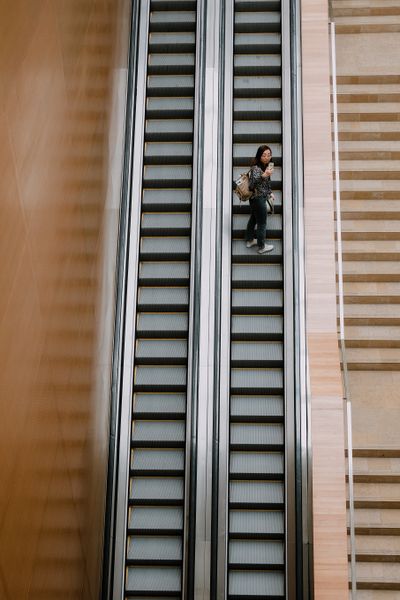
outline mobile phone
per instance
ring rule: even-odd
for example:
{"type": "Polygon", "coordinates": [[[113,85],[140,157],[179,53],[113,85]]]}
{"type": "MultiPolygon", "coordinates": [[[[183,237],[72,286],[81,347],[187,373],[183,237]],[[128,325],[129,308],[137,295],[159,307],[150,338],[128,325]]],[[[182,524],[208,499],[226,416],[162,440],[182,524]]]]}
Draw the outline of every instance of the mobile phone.
{"type": "Polygon", "coordinates": [[[267,168],[272,171],[274,170],[274,164],[273,162],[269,162],[268,166],[267,168]]]}

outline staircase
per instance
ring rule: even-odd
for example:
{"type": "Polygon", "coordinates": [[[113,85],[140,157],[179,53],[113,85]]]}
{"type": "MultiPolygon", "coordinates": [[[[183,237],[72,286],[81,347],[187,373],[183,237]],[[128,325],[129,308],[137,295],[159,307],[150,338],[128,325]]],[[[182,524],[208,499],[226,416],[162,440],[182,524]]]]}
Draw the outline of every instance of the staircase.
{"type": "Polygon", "coordinates": [[[400,449],[359,448],[353,450],[354,470],[354,491],[356,550],[357,600],[394,600],[400,598],[400,449]]]}

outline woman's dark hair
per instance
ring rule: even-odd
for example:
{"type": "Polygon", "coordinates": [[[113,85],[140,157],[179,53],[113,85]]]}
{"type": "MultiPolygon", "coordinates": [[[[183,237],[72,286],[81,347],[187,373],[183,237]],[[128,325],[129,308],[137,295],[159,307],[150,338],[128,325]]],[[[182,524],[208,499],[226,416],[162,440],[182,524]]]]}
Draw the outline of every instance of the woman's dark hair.
{"type": "Polygon", "coordinates": [[[272,151],[270,147],[267,145],[261,145],[258,149],[256,153],[256,155],[252,161],[252,166],[256,165],[263,169],[266,167],[261,163],[261,157],[265,150],[269,150],[272,156],[272,151]]]}

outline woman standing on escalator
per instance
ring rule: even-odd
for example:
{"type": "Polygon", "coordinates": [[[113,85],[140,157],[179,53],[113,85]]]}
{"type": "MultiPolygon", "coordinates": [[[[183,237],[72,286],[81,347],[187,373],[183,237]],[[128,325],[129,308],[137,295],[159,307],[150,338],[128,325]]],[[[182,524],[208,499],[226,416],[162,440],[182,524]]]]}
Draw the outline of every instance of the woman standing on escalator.
{"type": "Polygon", "coordinates": [[[272,152],[270,147],[266,145],[261,145],[258,149],[251,168],[249,172],[249,187],[254,192],[249,201],[251,214],[247,226],[245,238],[246,242],[246,247],[258,246],[258,253],[262,254],[273,250],[273,245],[267,244],[265,240],[266,236],[267,205],[268,199],[272,193],[270,182],[270,178],[273,171],[272,165],[269,166],[272,156],[272,152]]]}

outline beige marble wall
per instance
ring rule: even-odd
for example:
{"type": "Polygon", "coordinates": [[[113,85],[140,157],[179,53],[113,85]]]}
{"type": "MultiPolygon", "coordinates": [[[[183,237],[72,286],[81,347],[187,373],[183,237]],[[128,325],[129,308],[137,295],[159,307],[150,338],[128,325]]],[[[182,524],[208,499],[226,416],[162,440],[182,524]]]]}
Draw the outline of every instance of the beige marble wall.
{"type": "Polygon", "coordinates": [[[108,438],[109,380],[113,315],[114,265],[117,234],[120,174],[117,153],[121,139],[130,1],[76,0],[72,2],[40,0],[0,1],[0,256],[0,412],[0,595],[3,600],[51,599],[92,600],[99,598],[108,438]]]}
{"type": "Polygon", "coordinates": [[[336,326],[336,301],[333,197],[329,73],[328,4],[325,0],[302,0],[302,64],[303,86],[304,166],[304,178],[306,259],[306,282],[308,363],[310,380],[312,442],[314,578],[315,598],[336,600],[348,598],[346,530],[346,506],[342,390],[336,326]]]}

